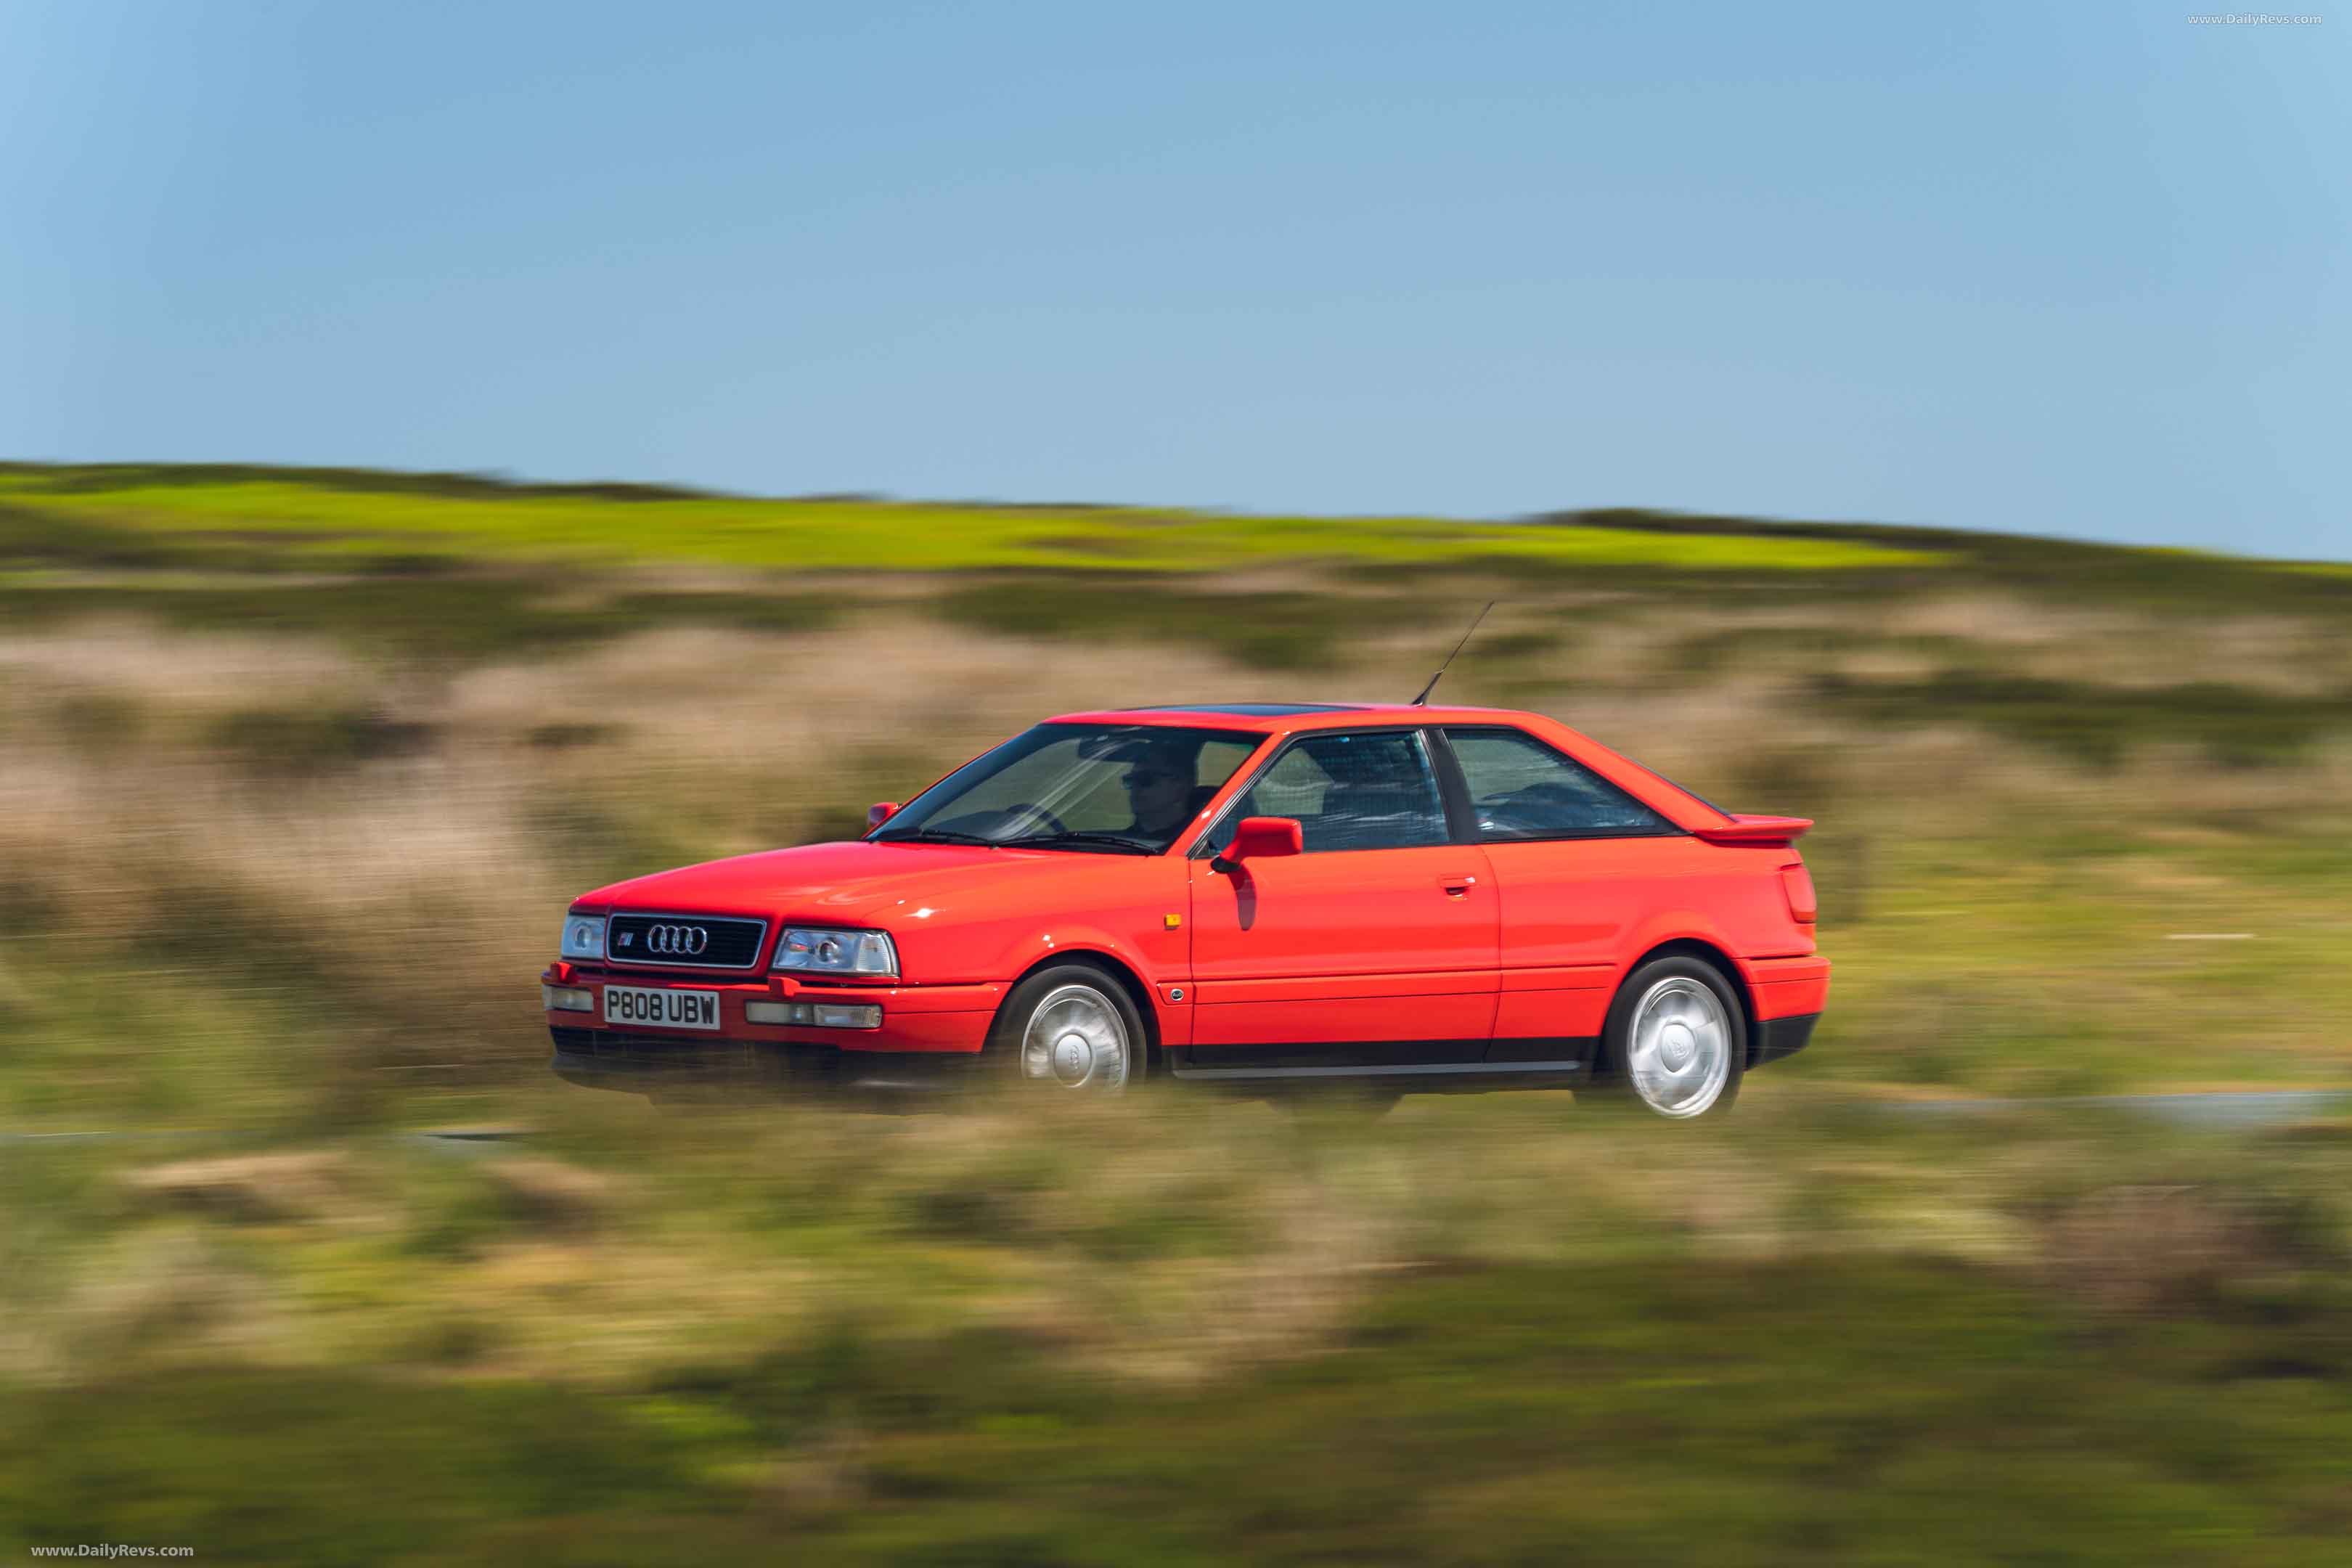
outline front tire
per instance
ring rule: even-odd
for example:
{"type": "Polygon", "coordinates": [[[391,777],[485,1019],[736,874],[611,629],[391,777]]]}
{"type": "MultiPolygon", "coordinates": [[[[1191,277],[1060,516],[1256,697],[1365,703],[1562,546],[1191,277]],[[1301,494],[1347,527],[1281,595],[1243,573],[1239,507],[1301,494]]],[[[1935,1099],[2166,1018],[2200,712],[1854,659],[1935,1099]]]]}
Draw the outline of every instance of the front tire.
{"type": "Polygon", "coordinates": [[[1145,1027],[1132,1003],[1115,981],[1089,964],[1064,963],[1043,969],[1016,986],[1000,1013],[988,1048],[1007,1059],[1009,1075],[1024,1089],[1118,1094],[1145,1077],[1145,1027]]]}
{"type": "Polygon", "coordinates": [[[1601,1054],[1610,1089],[1661,1117],[1681,1121],[1724,1114],[1735,1101],[1744,1073],[1747,1039],[1746,1016],[1738,994],[1717,969],[1694,957],[1667,956],[1646,963],[1629,976],[1612,1003],[1604,1029],[1601,1054]]]}

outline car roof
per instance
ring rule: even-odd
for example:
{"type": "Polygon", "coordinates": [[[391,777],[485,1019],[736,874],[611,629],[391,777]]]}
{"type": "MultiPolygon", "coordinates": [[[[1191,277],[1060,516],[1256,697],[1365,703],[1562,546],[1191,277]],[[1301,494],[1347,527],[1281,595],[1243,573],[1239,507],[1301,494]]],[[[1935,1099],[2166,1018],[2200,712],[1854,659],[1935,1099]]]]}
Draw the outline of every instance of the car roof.
{"type": "Polygon", "coordinates": [[[1236,702],[1158,705],[1135,709],[1090,710],[1056,715],[1045,722],[1065,723],[1093,722],[1209,728],[1268,732],[1402,722],[1517,721],[1536,717],[1520,711],[1488,708],[1416,706],[1403,703],[1298,703],[1236,702]]]}

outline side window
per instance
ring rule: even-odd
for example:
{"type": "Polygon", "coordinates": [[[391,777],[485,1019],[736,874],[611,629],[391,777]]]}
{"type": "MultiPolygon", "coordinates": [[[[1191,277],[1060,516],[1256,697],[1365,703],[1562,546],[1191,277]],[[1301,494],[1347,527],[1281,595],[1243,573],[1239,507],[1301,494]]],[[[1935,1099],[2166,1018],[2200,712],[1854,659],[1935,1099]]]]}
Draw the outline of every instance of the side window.
{"type": "Polygon", "coordinates": [[[1449,828],[1425,744],[1417,731],[1313,735],[1291,746],[1223,816],[1209,842],[1218,851],[1229,845],[1239,819],[1254,816],[1292,817],[1301,822],[1306,852],[1422,847],[1449,843],[1449,828]]]}
{"type": "Polygon", "coordinates": [[[1449,730],[1445,732],[1465,775],[1482,841],[1672,833],[1670,822],[1613,784],[1531,737],[1515,731],[1449,730]]]}

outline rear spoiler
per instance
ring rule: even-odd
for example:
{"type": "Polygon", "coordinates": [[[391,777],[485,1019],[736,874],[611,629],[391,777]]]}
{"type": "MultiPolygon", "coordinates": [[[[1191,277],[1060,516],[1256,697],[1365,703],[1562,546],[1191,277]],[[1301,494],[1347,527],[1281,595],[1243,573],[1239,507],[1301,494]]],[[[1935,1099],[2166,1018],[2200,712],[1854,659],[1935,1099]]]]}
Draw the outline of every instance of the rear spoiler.
{"type": "Polygon", "coordinates": [[[1706,826],[1690,829],[1694,836],[1708,843],[1729,847],[1788,847],[1814,825],[1812,820],[1788,816],[1727,813],[1731,821],[1722,826],[1706,826]]]}

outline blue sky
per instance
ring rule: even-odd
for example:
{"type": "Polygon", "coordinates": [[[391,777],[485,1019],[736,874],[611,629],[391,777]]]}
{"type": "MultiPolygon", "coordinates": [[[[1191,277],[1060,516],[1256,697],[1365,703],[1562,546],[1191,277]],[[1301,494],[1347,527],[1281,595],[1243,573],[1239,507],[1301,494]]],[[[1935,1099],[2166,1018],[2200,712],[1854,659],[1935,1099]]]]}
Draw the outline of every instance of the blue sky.
{"type": "Polygon", "coordinates": [[[1996,528],[2304,556],[2352,557],[2352,284],[2347,271],[2352,14],[2313,26],[2190,26],[2191,6],[1224,5],[344,5],[0,0],[0,454],[341,463],[685,482],[767,493],[829,491],[1488,516],[1606,504],[1996,528]]]}

